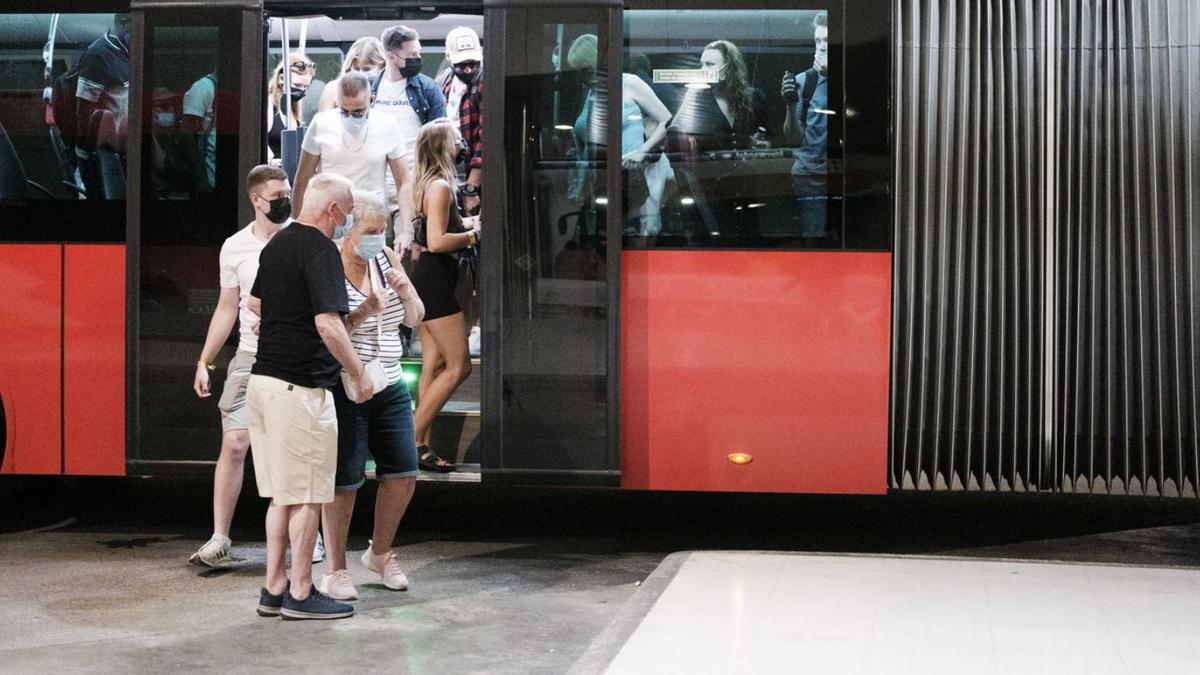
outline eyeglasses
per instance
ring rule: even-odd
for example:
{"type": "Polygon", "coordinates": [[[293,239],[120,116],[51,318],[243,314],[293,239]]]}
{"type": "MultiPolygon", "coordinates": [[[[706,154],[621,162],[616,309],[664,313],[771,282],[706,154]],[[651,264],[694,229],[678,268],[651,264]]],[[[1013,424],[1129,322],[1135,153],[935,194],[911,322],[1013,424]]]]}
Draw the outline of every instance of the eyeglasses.
{"type": "Polygon", "coordinates": [[[480,66],[480,61],[464,61],[452,66],[454,70],[465,71],[472,71],[477,70],[480,66]]]}
{"type": "Polygon", "coordinates": [[[310,71],[315,71],[316,67],[315,63],[311,61],[306,61],[304,62],[295,62],[290,65],[291,70],[299,74],[303,74],[310,71]]]}

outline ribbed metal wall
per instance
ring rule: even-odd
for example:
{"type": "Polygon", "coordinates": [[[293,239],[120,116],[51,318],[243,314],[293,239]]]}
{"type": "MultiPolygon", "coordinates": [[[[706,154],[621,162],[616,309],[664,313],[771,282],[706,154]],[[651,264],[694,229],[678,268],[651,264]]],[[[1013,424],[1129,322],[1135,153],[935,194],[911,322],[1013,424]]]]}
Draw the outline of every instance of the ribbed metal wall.
{"type": "Polygon", "coordinates": [[[1197,351],[1200,273],[1200,0],[897,0],[895,10],[894,118],[896,201],[892,486],[923,489],[1031,489],[1195,496],[1200,467],[1197,351]]]}
{"type": "Polygon", "coordinates": [[[894,16],[894,59],[895,235],[892,486],[925,489],[1027,489],[1041,482],[1042,247],[1044,131],[1040,117],[1045,81],[1030,75],[1044,68],[1040,49],[1045,3],[1014,0],[899,0],[894,16]]]}
{"type": "Polygon", "coordinates": [[[1200,0],[1063,0],[1060,8],[1058,181],[1057,334],[1056,468],[1064,491],[1196,496],[1198,463],[1197,424],[1197,317],[1200,306],[1200,272],[1198,256],[1200,212],[1200,0]]]}

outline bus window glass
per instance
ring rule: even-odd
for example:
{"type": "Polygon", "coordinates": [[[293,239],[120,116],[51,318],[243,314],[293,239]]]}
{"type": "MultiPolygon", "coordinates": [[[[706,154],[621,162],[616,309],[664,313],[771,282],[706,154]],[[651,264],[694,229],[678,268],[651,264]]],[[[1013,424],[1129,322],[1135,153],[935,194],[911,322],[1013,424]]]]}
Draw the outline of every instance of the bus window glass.
{"type": "Polygon", "coordinates": [[[125,199],[130,72],[129,49],[131,38],[128,14],[30,14],[4,15],[0,31],[0,170],[0,201],[55,200],[115,201],[125,199]]]}
{"type": "Polygon", "coordinates": [[[505,147],[515,149],[504,156],[511,188],[507,196],[507,223],[495,229],[510,265],[504,266],[503,305],[503,465],[507,468],[594,468],[607,466],[606,385],[609,306],[606,257],[606,140],[608,40],[593,12],[558,10],[510,11],[505,39],[505,147]],[[562,23],[561,18],[580,18],[562,23]]]}
{"type": "Polygon", "coordinates": [[[715,10],[634,10],[625,12],[624,67],[621,107],[624,236],[625,248],[843,248],[845,239],[842,218],[842,122],[840,48],[827,9],[735,11],[715,10]]]}

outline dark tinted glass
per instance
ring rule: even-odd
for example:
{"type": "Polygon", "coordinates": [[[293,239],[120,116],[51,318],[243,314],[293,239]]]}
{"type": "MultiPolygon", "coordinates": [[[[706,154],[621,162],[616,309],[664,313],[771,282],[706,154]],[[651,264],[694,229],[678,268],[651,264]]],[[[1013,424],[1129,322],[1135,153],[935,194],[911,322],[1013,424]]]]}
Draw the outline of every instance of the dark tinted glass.
{"type": "Polygon", "coordinates": [[[123,240],[126,187],[126,149],[128,137],[129,47],[131,40],[128,15],[111,13],[59,14],[0,14],[0,178],[0,200],[7,214],[0,226],[0,241],[119,241],[123,240]]]}

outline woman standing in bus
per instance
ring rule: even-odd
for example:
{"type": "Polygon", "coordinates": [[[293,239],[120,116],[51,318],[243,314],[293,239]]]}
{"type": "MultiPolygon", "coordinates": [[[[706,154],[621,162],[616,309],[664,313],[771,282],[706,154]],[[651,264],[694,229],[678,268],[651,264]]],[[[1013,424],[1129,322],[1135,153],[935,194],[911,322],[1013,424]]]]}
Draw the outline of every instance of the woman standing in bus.
{"type": "Polygon", "coordinates": [[[323,519],[326,541],[327,568],[319,586],[322,592],[338,600],[356,600],[357,592],[347,568],[346,544],[357,492],[364,483],[367,454],[374,458],[379,485],[375,500],[373,534],[369,549],[360,557],[364,566],[380,575],[383,585],[392,590],[406,590],[408,582],[391,549],[397,529],[413,495],[418,468],[411,401],[400,362],[403,351],[399,333],[401,325],[416,328],[425,310],[396,255],[384,243],[388,211],[377,193],[355,192],[352,225],[340,248],[350,312],[346,319],[352,344],[364,363],[378,359],[386,374],[387,386],[364,404],[353,403],[340,382],[332,389],[338,421],[338,447],[334,501],[323,506],[323,519]]]}
{"type": "MultiPolygon", "coordinates": [[[[630,180],[628,190],[630,204],[640,204],[629,211],[640,215],[639,233],[643,236],[655,236],[662,230],[661,203],[667,181],[673,178],[668,160],[662,150],[671,113],[645,81],[630,73],[622,73],[621,160],[630,180]]],[[[569,197],[573,202],[582,199],[586,180],[595,172],[589,171],[587,159],[594,154],[591,147],[605,144],[607,123],[604,118],[606,107],[596,103],[597,89],[604,90],[597,78],[598,42],[595,34],[583,34],[573,42],[568,51],[568,65],[573,69],[583,71],[593,82],[586,95],[584,105],[573,126],[577,152],[578,169],[569,190],[569,197]]]]}
{"type": "Polygon", "coordinates": [[[463,150],[458,125],[447,118],[439,118],[423,126],[418,134],[415,149],[414,217],[415,241],[426,251],[416,260],[412,280],[425,306],[425,317],[419,328],[422,347],[422,362],[415,419],[416,439],[421,469],[440,472],[454,471],[455,465],[440,458],[430,447],[433,421],[454,392],[471,373],[467,329],[463,313],[455,297],[459,263],[453,253],[477,245],[480,233],[478,216],[463,220],[458,207],[456,159],[463,150]]]}
{"type": "Polygon", "coordinates": [[[289,55],[288,61],[291,69],[291,115],[285,120],[283,115],[284,101],[284,76],[282,59],[274,69],[268,85],[268,95],[270,102],[267,121],[269,159],[281,158],[281,135],[284,129],[296,129],[300,124],[301,103],[315,74],[316,64],[302,53],[294,52],[289,55]]]}
{"type": "MultiPolygon", "coordinates": [[[[356,40],[347,52],[342,65],[339,75],[352,71],[361,72],[369,78],[373,88],[375,82],[383,72],[386,65],[386,60],[382,43],[378,38],[368,36],[356,40]]],[[[327,83],[321,93],[318,112],[329,110],[336,106],[337,96],[337,79],[327,83]]]]}

